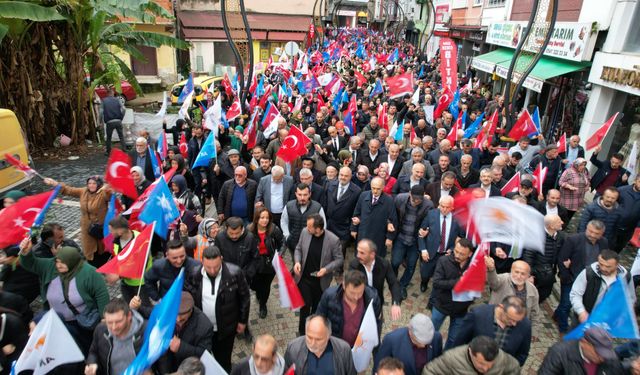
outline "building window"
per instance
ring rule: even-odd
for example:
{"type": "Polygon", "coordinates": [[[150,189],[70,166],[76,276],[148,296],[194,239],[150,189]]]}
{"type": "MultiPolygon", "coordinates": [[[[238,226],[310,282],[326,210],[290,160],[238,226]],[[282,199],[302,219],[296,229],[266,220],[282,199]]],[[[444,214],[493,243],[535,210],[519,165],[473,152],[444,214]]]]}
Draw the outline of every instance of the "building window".
{"type": "Polygon", "coordinates": [[[505,5],[506,1],[507,0],[487,0],[487,7],[501,7],[505,5]]]}
{"type": "Polygon", "coordinates": [[[484,0],[473,0],[473,4],[474,8],[476,6],[482,6],[484,2],[484,0]]]}

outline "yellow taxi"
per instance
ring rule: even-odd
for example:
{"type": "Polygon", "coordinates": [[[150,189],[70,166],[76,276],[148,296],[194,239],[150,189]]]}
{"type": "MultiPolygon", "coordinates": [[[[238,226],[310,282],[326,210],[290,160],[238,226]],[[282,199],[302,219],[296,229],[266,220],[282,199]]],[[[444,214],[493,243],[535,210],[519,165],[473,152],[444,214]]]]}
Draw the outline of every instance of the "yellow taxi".
{"type": "MultiPolygon", "coordinates": [[[[200,76],[193,78],[194,84],[194,91],[195,99],[199,101],[205,100],[205,93],[209,87],[213,83],[217,84],[224,78],[220,76],[200,76]]],[[[187,82],[187,80],[184,80],[172,86],[171,93],[171,101],[172,105],[180,105],[183,103],[178,101],[179,96],[187,82]]]]}
{"type": "Polygon", "coordinates": [[[20,125],[13,111],[6,109],[0,109],[0,134],[3,134],[0,138],[0,195],[4,192],[14,189],[30,180],[24,173],[18,170],[6,161],[4,155],[8,154],[21,161],[26,164],[29,164],[29,155],[27,142],[20,125]]]}

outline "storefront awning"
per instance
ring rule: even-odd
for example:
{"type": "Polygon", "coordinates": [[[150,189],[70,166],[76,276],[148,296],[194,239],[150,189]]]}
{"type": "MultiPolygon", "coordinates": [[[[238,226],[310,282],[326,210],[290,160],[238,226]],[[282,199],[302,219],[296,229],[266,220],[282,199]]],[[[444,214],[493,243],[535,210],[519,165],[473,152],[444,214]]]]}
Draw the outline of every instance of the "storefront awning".
{"type": "Polygon", "coordinates": [[[493,74],[496,64],[500,63],[504,61],[510,61],[513,56],[513,50],[501,48],[485,54],[473,57],[472,63],[472,67],[479,70],[493,74]]]}
{"type": "MultiPolygon", "coordinates": [[[[541,92],[545,80],[572,72],[580,70],[591,65],[591,62],[576,62],[543,56],[538,62],[524,82],[523,86],[537,92],[541,92]]],[[[496,74],[502,78],[506,78],[511,60],[511,59],[506,60],[496,64],[496,74]]],[[[527,66],[529,61],[533,60],[533,55],[526,55],[521,58],[523,66],[527,66]]],[[[520,78],[520,74],[514,73],[513,80],[515,83],[520,78]]]]}

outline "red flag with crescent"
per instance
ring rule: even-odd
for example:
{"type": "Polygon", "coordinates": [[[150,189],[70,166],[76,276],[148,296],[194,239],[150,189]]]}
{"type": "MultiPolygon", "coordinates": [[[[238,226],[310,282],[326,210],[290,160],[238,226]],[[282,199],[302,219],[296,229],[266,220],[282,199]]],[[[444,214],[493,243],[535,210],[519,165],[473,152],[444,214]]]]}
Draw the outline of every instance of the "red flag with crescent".
{"type": "Polygon", "coordinates": [[[232,104],[229,108],[226,113],[227,121],[231,121],[235,120],[238,116],[240,116],[242,112],[240,100],[239,95],[236,95],[234,100],[232,104]]]}
{"type": "Polygon", "coordinates": [[[137,199],[138,195],[133,178],[130,173],[131,165],[128,155],[124,151],[114,148],[111,152],[108,162],[105,174],[105,181],[111,185],[114,190],[123,194],[133,199],[137,199]]]}
{"type": "Polygon", "coordinates": [[[433,115],[433,119],[434,121],[438,119],[441,115],[444,110],[447,109],[453,100],[453,94],[450,90],[446,89],[444,91],[438,100],[438,103],[435,110],[433,115]]]}
{"type": "Polygon", "coordinates": [[[608,119],[606,123],[601,126],[594,134],[587,139],[586,146],[586,150],[588,151],[600,145],[606,136],[609,130],[615,121],[619,113],[618,112],[608,119]]]}
{"type": "Polygon", "coordinates": [[[396,76],[387,78],[386,83],[388,87],[391,99],[403,96],[406,94],[412,94],[414,91],[414,81],[413,74],[410,72],[402,74],[396,76]]]}
{"type": "Polygon", "coordinates": [[[307,153],[306,145],[312,141],[296,126],[291,126],[289,131],[289,135],[283,140],[282,145],[276,154],[286,162],[290,162],[303,155],[307,153]]]}
{"type": "Polygon", "coordinates": [[[188,145],[186,140],[186,136],[184,132],[181,132],[180,140],[179,143],[179,147],[180,153],[185,160],[188,158],[188,145]]]}
{"type": "Polygon", "coordinates": [[[29,231],[34,222],[49,200],[52,194],[54,194],[55,190],[22,198],[13,205],[0,211],[0,228],[3,228],[0,232],[0,250],[9,246],[18,244],[25,236],[29,231]]]}
{"type": "Polygon", "coordinates": [[[106,274],[116,274],[121,277],[134,279],[141,278],[145,270],[150,250],[150,246],[153,235],[153,231],[155,224],[145,226],[145,229],[116,254],[106,263],[96,271],[106,274]]]}

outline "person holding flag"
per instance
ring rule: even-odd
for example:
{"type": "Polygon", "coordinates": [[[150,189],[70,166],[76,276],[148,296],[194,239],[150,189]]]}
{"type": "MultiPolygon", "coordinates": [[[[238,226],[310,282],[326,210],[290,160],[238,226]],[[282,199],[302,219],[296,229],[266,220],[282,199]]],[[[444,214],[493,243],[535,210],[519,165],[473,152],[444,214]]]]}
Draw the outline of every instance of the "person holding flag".
{"type": "Polygon", "coordinates": [[[531,141],[529,137],[525,135],[519,138],[518,144],[517,144],[508,149],[508,155],[510,156],[516,151],[520,153],[522,157],[520,164],[522,166],[528,166],[531,161],[546,145],[543,135],[539,134],[537,137],[538,141],[538,145],[530,145],[531,141]]]}

